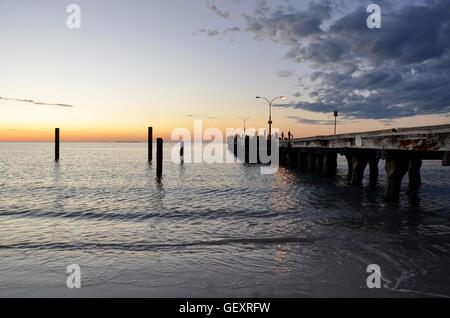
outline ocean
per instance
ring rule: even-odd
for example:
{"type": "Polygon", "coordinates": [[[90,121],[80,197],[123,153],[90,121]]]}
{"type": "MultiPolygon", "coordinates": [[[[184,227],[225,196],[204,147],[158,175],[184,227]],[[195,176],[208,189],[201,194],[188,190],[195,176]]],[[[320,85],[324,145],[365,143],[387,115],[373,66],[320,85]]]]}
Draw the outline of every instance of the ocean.
{"type": "Polygon", "coordinates": [[[281,167],[275,175],[261,175],[259,166],[244,164],[179,164],[170,160],[171,144],[165,144],[163,178],[158,180],[155,175],[155,163],[149,165],[146,160],[146,143],[61,143],[61,161],[55,164],[53,143],[0,143],[0,297],[9,297],[329,297],[333,296],[394,297],[450,296],[450,168],[441,166],[441,162],[425,161],[422,170],[423,183],[418,193],[408,193],[406,176],[399,203],[386,203],[383,197],[385,179],[384,162],[380,162],[380,177],[378,183],[370,184],[367,174],[363,187],[350,186],[345,159],[339,158],[337,176],[326,179],[313,172],[298,171],[281,167]],[[68,289],[66,267],[76,263],[81,269],[81,289],[68,289]],[[381,288],[369,289],[365,283],[370,274],[366,270],[370,264],[377,264],[381,270],[381,288]]]}

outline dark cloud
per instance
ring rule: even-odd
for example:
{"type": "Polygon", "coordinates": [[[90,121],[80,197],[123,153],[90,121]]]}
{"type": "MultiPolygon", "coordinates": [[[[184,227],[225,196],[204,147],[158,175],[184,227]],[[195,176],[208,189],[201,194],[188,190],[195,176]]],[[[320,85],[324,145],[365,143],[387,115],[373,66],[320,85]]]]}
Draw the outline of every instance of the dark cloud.
{"type": "Polygon", "coordinates": [[[301,117],[295,116],[289,116],[288,118],[296,120],[298,123],[308,125],[334,125],[334,120],[321,120],[309,119],[301,117]]]}
{"type": "Polygon", "coordinates": [[[223,11],[218,8],[213,1],[207,0],[206,2],[206,6],[212,11],[219,16],[223,18],[228,18],[230,17],[230,13],[227,11],[223,11]]]}
{"type": "Polygon", "coordinates": [[[0,97],[0,100],[17,102],[30,103],[37,105],[49,106],[64,107],[75,107],[72,105],[65,104],[59,103],[49,103],[38,101],[28,99],[10,98],[4,97],[0,97]]]}
{"type": "Polygon", "coordinates": [[[211,37],[214,37],[223,34],[242,31],[241,30],[239,27],[235,26],[233,27],[229,27],[224,29],[220,31],[218,30],[213,30],[201,29],[197,32],[200,33],[205,34],[211,37]]]}
{"type": "Polygon", "coordinates": [[[295,74],[291,71],[287,70],[281,70],[283,71],[279,71],[277,75],[279,76],[277,77],[284,78],[289,78],[293,76],[295,74]]]}
{"type": "Polygon", "coordinates": [[[230,32],[236,32],[241,31],[240,27],[234,26],[235,27],[230,27],[224,30],[223,32],[227,33],[230,32]]]}
{"type": "Polygon", "coordinates": [[[206,34],[208,36],[213,37],[218,35],[222,33],[221,32],[217,30],[211,30],[201,29],[197,31],[199,32],[198,33],[206,34]]]}
{"type": "Polygon", "coordinates": [[[252,32],[256,39],[270,38],[274,41],[291,45],[299,45],[300,38],[316,35],[320,35],[324,33],[322,26],[323,22],[331,18],[333,8],[330,1],[323,1],[319,3],[310,3],[307,11],[298,11],[289,6],[278,6],[277,10],[270,14],[266,2],[256,8],[254,16],[245,15],[244,17],[247,23],[247,31],[252,32]]]}
{"type": "Polygon", "coordinates": [[[397,2],[395,7],[381,2],[382,16],[382,29],[367,29],[366,20],[369,15],[366,11],[366,4],[354,8],[352,12],[340,13],[332,6],[330,1],[313,2],[304,11],[283,7],[273,11],[260,9],[252,16],[246,16],[247,28],[258,39],[268,39],[288,46],[286,57],[298,63],[308,63],[316,70],[310,76],[308,86],[302,83],[304,91],[309,93],[310,99],[289,104],[284,106],[318,112],[328,113],[338,109],[346,118],[364,118],[385,119],[428,114],[444,114],[450,112],[450,2],[446,0],[429,0],[420,4],[408,2],[397,2]]]}

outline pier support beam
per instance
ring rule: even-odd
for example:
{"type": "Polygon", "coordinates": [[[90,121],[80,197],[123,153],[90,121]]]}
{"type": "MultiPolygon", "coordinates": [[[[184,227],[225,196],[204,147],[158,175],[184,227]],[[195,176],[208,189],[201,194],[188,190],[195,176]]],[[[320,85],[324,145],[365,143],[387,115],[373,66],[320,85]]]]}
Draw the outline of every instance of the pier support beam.
{"type": "Polygon", "coordinates": [[[152,162],[153,148],[153,129],[152,127],[148,127],[148,161],[151,162],[152,162]]]}
{"type": "Polygon", "coordinates": [[[397,202],[399,200],[399,196],[401,187],[402,180],[408,170],[409,164],[409,160],[405,158],[393,158],[389,159],[386,159],[386,166],[385,166],[387,174],[388,179],[387,181],[388,183],[386,188],[385,197],[387,201],[397,202]]]}
{"type": "Polygon", "coordinates": [[[291,158],[292,154],[289,150],[285,152],[285,163],[287,166],[291,165],[291,160],[292,162],[291,158]]]}
{"type": "Polygon", "coordinates": [[[307,169],[308,165],[308,153],[300,150],[300,151],[297,152],[297,167],[300,169],[307,169]]]}
{"type": "Polygon", "coordinates": [[[280,150],[279,161],[281,166],[282,165],[286,165],[287,161],[287,151],[283,150],[280,150]]]}
{"type": "Polygon", "coordinates": [[[348,169],[348,175],[351,176],[353,171],[352,160],[352,156],[348,154],[345,155],[347,161],[348,169]]]}
{"type": "Polygon", "coordinates": [[[414,159],[410,159],[409,163],[408,172],[409,182],[409,186],[410,190],[415,191],[420,187],[421,183],[421,176],[420,171],[422,164],[422,160],[417,158],[412,158],[414,159]]]}
{"type": "Polygon", "coordinates": [[[316,153],[311,151],[307,153],[307,169],[310,170],[314,170],[316,165],[316,153]]]}
{"type": "Polygon", "coordinates": [[[320,173],[322,173],[324,159],[324,155],[320,153],[317,153],[316,155],[315,170],[319,172],[320,173]]]}
{"type": "Polygon", "coordinates": [[[337,163],[337,154],[334,152],[328,152],[323,155],[323,159],[322,174],[324,176],[332,176],[336,173],[337,163]]]}
{"type": "Polygon", "coordinates": [[[369,164],[370,174],[370,178],[371,182],[373,182],[377,181],[379,174],[379,169],[378,167],[379,163],[379,159],[375,157],[370,157],[368,162],[369,164]]]}
{"type": "Polygon", "coordinates": [[[297,168],[298,166],[298,160],[299,152],[293,149],[290,149],[290,151],[288,151],[288,157],[287,161],[288,165],[289,165],[293,168],[297,168]]]}
{"type": "Polygon", "coordinates": [[[297,153],[296,151],[296,159],[295,157],[296,162],[296,166],[299,170],[300,169],[302,165],[301,166],[302,162],[302,154],[299,150],[297,153]]]}
{"type": "Polygon", "coordinates": [[[352,177],[351,181],[352,185],[362,185],[364,174],[365,169],[368,163],[368,157],[364,155],[352,155],[351,163],[352,167],[352,177]]]}
{"type": "Polygon", "coordinates": [[[300,151],[298,154],[298,167],[302,169],[306,169],[308,166],[308,158],[307,153],[300,151]]]}
{"type": "Polygon", "coordinates": [[[60,155],[60,130],[59,128],[55,128],[55,161],[59,161],[60,155]]]}
{"type": "Polygon", "coordinates": [[[156,154],[157,160],[156,174],[159,179],[162,175],[163,167],[163,139],[161,138],[157,138],[157,150],[156,154]]]}
{"type": "Polygon", "coordinates": [[[446,151],[445,153],[444,151],[444,155],[442,161],[442,166],[450,166],[450,152],[446,151]]]}

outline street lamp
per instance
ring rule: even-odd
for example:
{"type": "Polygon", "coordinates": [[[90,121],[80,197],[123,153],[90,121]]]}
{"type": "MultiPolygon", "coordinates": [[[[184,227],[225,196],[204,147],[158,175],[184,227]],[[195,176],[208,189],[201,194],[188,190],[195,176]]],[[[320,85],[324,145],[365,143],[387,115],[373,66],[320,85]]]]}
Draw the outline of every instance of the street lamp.
{"type": "Polygon", "coordinates": [[[273,102],[278,99],[283,99],[284,101],[285,97],[284,96],[280,96],[273,98],[270,102],[266,97],[256,96],[257,99],[264,99],[269,105],[269,122],[268,120],[269,128],[269,137],[270,139],[272,135],[271,132],[271,127],[273,122],[272,121],[271,110],[273,102]]]}
{"type": "Polygon", "coordinates": [[[245,137],[246,127],[246,121],[252,118],[250,117],[243,117],[237,116],[237,119],[239,119],[243,121],[244,127],[244,135],[245,137]]]}
{"type": "Polygon", "coordinates": [[[338,111],[334,111],[334,116],[335,120],[334,125],[334,134],[336,137],[337,130],[336,132],[337,123],[338,111]]]}

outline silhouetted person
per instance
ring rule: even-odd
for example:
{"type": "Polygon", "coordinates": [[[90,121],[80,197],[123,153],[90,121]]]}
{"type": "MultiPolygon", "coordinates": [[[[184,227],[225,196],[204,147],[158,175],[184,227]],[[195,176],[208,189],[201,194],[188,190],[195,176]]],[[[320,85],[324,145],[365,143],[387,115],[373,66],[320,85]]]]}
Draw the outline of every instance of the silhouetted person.
{"type": "Polygon", "coordinates": [[[281,140],[284,140],[284,132],[282,132],[281,136],[281,140]]]}
{"type": "Polygon", "coordinates": [[[289,130],[288,134],[288,138],[289,140],[293,138],[293,136],[289,130]]]}

